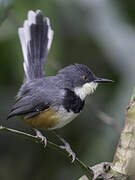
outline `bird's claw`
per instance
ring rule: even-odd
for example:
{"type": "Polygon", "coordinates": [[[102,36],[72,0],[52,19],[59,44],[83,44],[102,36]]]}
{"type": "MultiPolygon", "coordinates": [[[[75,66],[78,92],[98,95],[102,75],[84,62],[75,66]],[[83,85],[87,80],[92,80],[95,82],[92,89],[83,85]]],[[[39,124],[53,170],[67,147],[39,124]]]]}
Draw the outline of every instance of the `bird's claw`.
{"type": "Polygon", "coordinates": [[[41,132],[37,130],[35,130],[36,132],[36,137],[41,139],[41,141],[44,145],[44,149],[47,145],[47,138],[44,136],[43,136],[41,132]]]}
{"type": "Polygon", "coordinates": [[[66,153],[67,151],[72,160],[71,163],[73,163],[75,161],[76,155],[72,150],[69,143],[64,139],[58,135],[55,131],[53,131],[54,135],[58,138],[59,138],[59,140],[65,145],[59,146],[59,147],[63,149],[65,149],[66,153]]]}
{"type": "Polygon", "coordinates": [[[64,142],[64,146],[60,146],[61,148],[66,150],[68,152],[70,157],[71,157],[72,161],[70,162],[73,163],[75,161],[76,155],[72,150],[69,144],[70,143],[64,142]]]}

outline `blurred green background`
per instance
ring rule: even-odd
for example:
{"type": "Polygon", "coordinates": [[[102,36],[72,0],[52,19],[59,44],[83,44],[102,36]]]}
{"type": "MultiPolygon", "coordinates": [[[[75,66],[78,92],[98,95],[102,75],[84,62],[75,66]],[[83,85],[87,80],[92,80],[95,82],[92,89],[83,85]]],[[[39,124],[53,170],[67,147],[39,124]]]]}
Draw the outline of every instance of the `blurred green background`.
{"type": "MultiPolygon", "coordinates": [[[[88,65],[97,76],[115,80],[116,83],[100,85],[92,96],[88,97],[85,108],[78,118],[65,127],[59,130],[58,133],[67,140],[80,159],[88,165],[94,165],[103,161],[112,161],[115,150],[118,140],[120,132],[124,122],[125,109],[130,98],[135,81],[135,1],[109,0],[28,0],[23,0],[19,1],[11,0],[0,0],[0,91],[0,124],[13,128],[34,134],[33,130],[28,127],[19,120],[19,118],[14,118],[6,121],[6,117],[10,109],[14,102],[15,96],[23,80],[23,58],[17,31],[18,27],[22,25],[27,16],[28,9],[34,10],[41,9],[45,16],[49,17],[54,31],[54,39],[47,63],[45,68],[48,75],[54,75],[61,68],[65,66],[76,62],[88,65]]],[[[1,133],[0,136],[0,180],[24,180],[28,179],[35,180],[70,180],[77,180],[82,174],[79,169],[73,167],[69,161],[63,155],[48,148],[44,151],[42,146],[25,140],[21,138],[1,133]]],[[[49,132],[44,132],[48,139],[57,142],[54,136],[49,132]]]]}

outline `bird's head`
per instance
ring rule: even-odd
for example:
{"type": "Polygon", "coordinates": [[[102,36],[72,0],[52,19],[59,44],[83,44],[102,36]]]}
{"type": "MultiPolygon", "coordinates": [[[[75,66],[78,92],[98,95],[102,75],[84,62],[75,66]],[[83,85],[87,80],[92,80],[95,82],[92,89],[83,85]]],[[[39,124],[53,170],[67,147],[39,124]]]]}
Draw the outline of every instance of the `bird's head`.
{"type": "Polygon", "coordinates": [[[96,89],[99,83],[104,83],[113,82],[112,80],[100,78],[96,77],[96,76],[86,65],[80,64],[73,64],[75,65],[71,65],[64,68],[58,72],[58,75],[62,76],[65,81],[65,83],[69,84],[69,88],[73,88],[72,89],[76,94],[78,96],[83,100],[84,100],[86,96],[92,94],[96,89]]]}

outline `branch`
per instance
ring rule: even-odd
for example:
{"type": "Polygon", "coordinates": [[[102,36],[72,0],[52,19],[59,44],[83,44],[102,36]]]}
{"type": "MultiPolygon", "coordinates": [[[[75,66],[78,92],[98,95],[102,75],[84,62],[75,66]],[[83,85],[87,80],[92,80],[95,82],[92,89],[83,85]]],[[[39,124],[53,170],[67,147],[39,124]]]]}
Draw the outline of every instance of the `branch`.
{"type": "Polygon", "coordinates": [[[135,178],[135,88],[129,104],[126,110],[126,117],[125,126],[121,134],[121,135],[117,149],[115,155],[113,163],[113,170],[117,171],[118,172],[123,174],[128,175],[130,176],[130,180],[134,180],[135,178]]]}
{"type": "MultiPolygon", "coordinates": [[[[91,168],[93,170],[94,174],[93,180],[101,179],[104,180],[126,180],[130,179],[131,180],[135,180],[135,88],[129,104],[126,110],[126,119],[124,128],[121,134],[118,146],[116,150],[114,158],[113,163],[101,163],[91,168]]],[[[87,180],[89,179],[85,176],[83,176],[78,180],[87,180]]]]}
{"type": "MultiPolygon", "coordinates": [[[[33,141],[33,142],[42,144],[44,147],[44,144],[41,139],[42,138],[37,137],[27,133],[13,129],[2,126],[0,126],[0,132],[9,133],[13,135],[21,136],[22,137],[31,141],[33,141]]],[[[77,167],[80,168],[83,173],[87,176],[89,180],[92,180],[93,176],[93,170],[91,169],[80,160],[76,157],[74,162],[72,164],[77,167]]],[[[71,162],[71,157],[70,157],[68,152],[56,144],[52,142],[47,140],[47,145],[48,147],[63,153],[70,159],[71,162]]]]}
{"type": "MultiPolygon", "coordinates": [[[[134,180],[135,178],[135,128],[135,89],[134,92],[132,96],[129,104],[126,111],[126,119],[125,126],[121,134],[120,139],[114,158],[113,163],[108,163],[104,162],[96,165],[92,167],[88,167],[81,161],[76,157],[74,163],[73,161],[73,165],[74,165],[81,169],[81,171],[87,176],[83,176],[79,179],[82,180],[100,180],[98,179],[107,180],[128,180],[130,177],[130,180],[134,180]]],[[[22,136],[22,137],[40,144],[44,145],[44,144],[40,138],[20,131],[0,126],[0,132],[2,132],[9,133],[13,135],[22,136]]],[[[69,157],[69,153],[65,150],[56,144],[50,141],[48,141],[47,146],[63,153],[71,160],[71,157],[69,157]]]]}

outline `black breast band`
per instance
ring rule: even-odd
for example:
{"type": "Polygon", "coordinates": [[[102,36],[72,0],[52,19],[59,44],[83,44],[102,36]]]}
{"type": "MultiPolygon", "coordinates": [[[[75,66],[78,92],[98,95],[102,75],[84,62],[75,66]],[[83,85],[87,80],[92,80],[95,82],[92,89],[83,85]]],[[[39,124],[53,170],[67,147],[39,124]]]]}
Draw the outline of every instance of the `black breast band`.
{"type": "Polygon", "coordinates": [[[80,97],[79,97],[72,91],[68,89],[66,89],[66,95],[64,99],[63,104],[64,107],[68,112],[73,111],[74,113],[78,113],[83,109],[85,101],[80,99],[80,97]]]}

